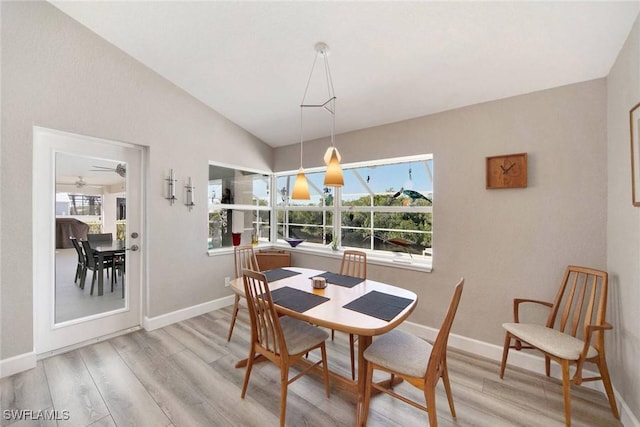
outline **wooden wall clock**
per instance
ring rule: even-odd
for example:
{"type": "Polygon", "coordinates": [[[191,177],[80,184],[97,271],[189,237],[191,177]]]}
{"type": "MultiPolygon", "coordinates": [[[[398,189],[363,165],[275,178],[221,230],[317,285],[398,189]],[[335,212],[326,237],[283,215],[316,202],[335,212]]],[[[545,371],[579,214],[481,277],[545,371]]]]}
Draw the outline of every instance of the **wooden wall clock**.
{"type": "Polygon", "coordinates": [[[512,154],[486,157],[486,189],[521,188],[527,187],[527,153],[518,153],[512,154]]]}

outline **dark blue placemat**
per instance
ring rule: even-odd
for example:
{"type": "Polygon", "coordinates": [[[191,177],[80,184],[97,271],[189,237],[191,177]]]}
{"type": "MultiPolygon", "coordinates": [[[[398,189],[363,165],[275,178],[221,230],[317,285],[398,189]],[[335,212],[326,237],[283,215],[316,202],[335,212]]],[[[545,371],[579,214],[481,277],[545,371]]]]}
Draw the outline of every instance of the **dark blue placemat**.
{"type": "Polygon", "coordinates": [[[364,281],[364,279],[356,277],[334,273],[328,272],[312,276],[315,277],[324,277],[328,283],[346,287],[350,288],[355,286],[364,281]]]}
{"type": "Polygon", "coordinates": [[[273,269],[262,272],[266,277],[268,282],[272,282],[296,275],[301,274],[301,273],[294,271],[281,268],[273,269]]]}
{"type": "Polygon", "coordinates": [[[272,301],[276,304],[301,313],[310,309],[329,300],[329,298],[299,290],[285,286],[271,291],[272,301]]]}
{"type": "Polygon", "coordinates": [[[386,321],[390,321],[394,318],[409,305],[413,302],[413,300],[392,295],[376,291],[372,291],[343,306],[345,308],[375,317],[386,321]]]}

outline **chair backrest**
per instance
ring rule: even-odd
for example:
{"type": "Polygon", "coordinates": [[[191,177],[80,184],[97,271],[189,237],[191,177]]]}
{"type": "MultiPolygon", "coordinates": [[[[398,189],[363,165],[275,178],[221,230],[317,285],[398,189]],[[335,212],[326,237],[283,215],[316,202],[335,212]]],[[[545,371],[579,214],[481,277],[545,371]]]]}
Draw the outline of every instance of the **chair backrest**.
{"type": "Polygon", "coordinates": [[[69,237],[69,238],[73,245],[77,253],[78,257],[78,263],[80,264],[84,264],[85,262],[84,254],[82,249],[76,238],[72,236],[69,237]]]}
{"type": "Polygon", "coordinates": [[[111,242],[113,241],[113,237],[112,233],[90,233],[92,234],[87,234],[87,240],[90,242],[111,242]]]}
{"type": "Polygon", "coordinates": [[[83,240],[81,242],[84,252],[85,265],[91,269],[96,269],[97,265],[96,261],[93,255],[93,250],[90,245],[89,241],[83,240]]]}
{"type": "Polygon", "coordinates": [[[262,273],[247,269],[243,269],[243,278],[245,293],[251,321],[251,339],[253,344],[257,344],[267,350],[276,354],[280,353],[282,348],[286,354],[286,344],[284,340],[278,315],[274,307],[268,283],[266,277],[262,273]]]}
{"type": "MultiPolygon", "coordinates": [[[[587,325],[603,325],[605,321],[608,286],[608,276],[607,272],[584,267],[568,266],[548,319],[547,327],[554,328],[563,332],[582,339],[586,334],[587,325]]],[[[603,331],[596,331],[592,338],[591,345],[599,351],[604,350],[604,336],[603,331]]]]}
{"type": "Polygon", "coordinates": [[[244,268],[255,271],[259,271],[260,270],[252,245],[241,245],[234,247],[234,254],[235,270],[237,278],[242,277],[244,268]]]}
{"type": "Polygon", "coordinates": [[[426,373],[427,377],[430,377],[437,381],[445,367],[444,363],[446,363],[446,355],[448,339],[453,321],[460,301],[464,285],[464,278],[461,278],[455,288],[447,313],[439,331],[433,346],[426,373]]]}
{"type": "Polygon", "coordinates": [[[351,250],[345,250],[342,259],[340,269],[340,274],[367,279],[366,253],[361,251],[351,250]]]}

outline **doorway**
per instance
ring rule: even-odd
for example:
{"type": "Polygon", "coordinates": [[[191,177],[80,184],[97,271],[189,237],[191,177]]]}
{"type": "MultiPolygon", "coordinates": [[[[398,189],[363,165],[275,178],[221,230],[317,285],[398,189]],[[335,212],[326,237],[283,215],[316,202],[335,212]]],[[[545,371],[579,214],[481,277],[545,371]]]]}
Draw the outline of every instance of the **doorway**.
{"type": "Polygon", "coordinates": [[[138,146],[43,128],[34,127],[34,234],[34,330],[36,354],[41,354],[119,332],[141,324],[141,295],[143,279],[143,231],[144,225],[143,184],[144,150],[138,146]]]}

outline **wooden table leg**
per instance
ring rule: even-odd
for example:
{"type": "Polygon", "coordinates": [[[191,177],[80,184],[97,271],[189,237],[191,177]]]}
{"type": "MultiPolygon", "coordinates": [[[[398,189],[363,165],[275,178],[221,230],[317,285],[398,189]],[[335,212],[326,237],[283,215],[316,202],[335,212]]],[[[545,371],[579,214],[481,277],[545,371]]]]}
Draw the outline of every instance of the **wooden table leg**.
{"type": "Polygon", "coordinates": [[[367,362],[363,355],[365,350],[372,343],[372,337],[370,336],[358,335],[358,392],[356,410],[356,426],[361,426],[364,420],[363,416],[364,400],[367,364],[367,362]]]}
{"type": "MultiPolygon", "coordinates": [[[[357,384],[358,388],[357,404],[356,409],[356,426],[363,426],[364,416],[364,400],[366,380],[367,362],[363,355],[366,349],[372,342],[372,336],[366,336],[358,335],[358,380],[357,384]]],[[[391,388],[395,385],[400,384],[403,380],[402,378],[397,377],[375,383],[387,388],[391,388]]],[[[381,392],[373,388],[372,392],[372,396],[381,392]]]]}

